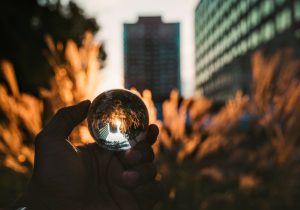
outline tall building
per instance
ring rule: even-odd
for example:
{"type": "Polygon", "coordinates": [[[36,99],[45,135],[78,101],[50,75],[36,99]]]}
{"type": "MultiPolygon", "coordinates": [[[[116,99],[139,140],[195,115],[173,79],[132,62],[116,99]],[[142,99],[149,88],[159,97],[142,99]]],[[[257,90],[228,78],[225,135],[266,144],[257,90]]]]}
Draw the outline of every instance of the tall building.
{"type": "Polygon", "coordinates": [[[251,56],[254,51],[261,48],[266,51],[273,52],[277,49],[284,46],[299,46],[300,40],[300,0],[205,0],[201,0],[198,5],[195,12],[195,32],[196,54],[196,91],[197,95],[204,95],[214,99],[223,101],[233,96],[238,89],[249,92],[251,87],[251,56]]]}
{"type": "Polygon", "coordinates": [[[128,23],[124,24],[124,31],[123,35],[124,47],[125,86],[127,88],[135,87],[137,90],[142,91],[149,88],[152,92],[154,100],[159,103],[167,97],[172,89],[176,88],[180,90],[180,27],[179,23],[163,23],[161,17],[139,17],[138,22],[131,24],[128,23]]]}

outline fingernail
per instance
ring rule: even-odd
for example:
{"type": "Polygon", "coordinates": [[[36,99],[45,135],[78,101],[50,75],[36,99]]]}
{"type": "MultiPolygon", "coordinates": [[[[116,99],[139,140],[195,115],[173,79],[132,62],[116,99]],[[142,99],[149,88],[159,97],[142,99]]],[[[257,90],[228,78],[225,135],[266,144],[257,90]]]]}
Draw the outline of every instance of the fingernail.
{"type": "Polygon", "coordinates": [[[133,164],[139,162],[141,160],[142,156],[140,152],[135,150],[130,150],[126,152],[126,156],[129,162],[133,164]]]}

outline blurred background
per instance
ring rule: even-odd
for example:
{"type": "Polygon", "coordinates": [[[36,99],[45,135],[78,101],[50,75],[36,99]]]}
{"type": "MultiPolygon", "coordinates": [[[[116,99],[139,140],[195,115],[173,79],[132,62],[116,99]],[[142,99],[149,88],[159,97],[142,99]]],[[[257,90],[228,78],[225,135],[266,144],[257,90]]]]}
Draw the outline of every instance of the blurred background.
{"type": "MultiPolygon", "coordinates": [[[[157,210],[175,210],[264,209],[268,210],[299,209],[300,189],[300,23],[300,0],[128,0],[22,0],[3,0],[0,4],[0,196],[0,207],[8,206],[20,196],[30,177],[33,166],[35,136],[60,107],[70,105],[85,99],[92,99],[103,91],[115,88],[129,88],[143,99],[148,109],[151,123],[156,123],[160,129],[159,140],[154,146],[158,171],[157,179],[162,180],[168,195],[156,206],[157,210]]],[[[70,139],[76,145],[93,141],[84,122],[74,130],[70,139]]]]}

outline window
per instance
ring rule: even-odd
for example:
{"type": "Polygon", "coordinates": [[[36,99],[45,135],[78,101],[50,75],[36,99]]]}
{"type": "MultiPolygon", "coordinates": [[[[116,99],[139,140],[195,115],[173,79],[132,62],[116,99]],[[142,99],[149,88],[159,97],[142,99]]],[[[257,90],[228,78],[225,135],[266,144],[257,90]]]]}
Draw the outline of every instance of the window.
{"type": "Polygon", "coordinates": [[[234,42],[236,42],[240,37],[239,29],[240,28],[236,27],[234,29],[234,42]]]}
{"type": "Polygon", "coordinates": [[[235,9],[232,14],[234,16],[232,18],[233,22],[237,21],[237,20],[239,16],[238,10],[236,9],[235,9]]]}
{"type": "Polygon", "coordinates": [[[260,15],[258,9],[255,8],[251,13],[251,26],[254,27],[258,24],[260,17],[260,15]]]}
{"type": "Polygon", "coordinates": [[[253,32],[251,36],[251,46],[252,48],[256,48],[257,47],[259,43],[259,39],[258,32],[253,32]]]}
{"type": "Polygon", "coordinates": [[[252,47],[252,36],[249,35],[247,39],[247,44],[249,49],[252,49],[253,45],[252,47]]]}
{"type": "Polygon", "coordinates": [[[261,12],[262,16],[266,16],[270,14],[274,9],[274,5],[272,0],[264,0],[261,4],[261,12]]]}
{"type": "Polygon", "coordinates": [[[242,52],[245,53],[246,53],[248,49],[247,43],[244,39],[242,42],[242,52]]]}
{"type": "Polygon", "coordinates": [[[239,26],[235,27],[237,28],[237,33],[238,39],[243,35],[242,30],[241,24],[240,22],[239,26]]]}
{"type": "Polygon", "coordinates": [[[247,23],[245,19],[241,22],[241,32],[242,34],[246,34],[248,31],[247,23]]]}
{"type": "Polygon", "coordinates": [[[274,25],[272,21],[267,22],[263,27],[262,32],[263,33],[262,36],[264,41],[267,41],[274,37],[275,33],[275,29],[274,25]]]}
{"type": "Polygon", "coordinates": [[[294,6],[294,10],[295,20],[296,20],[300,21],[300,0],[296,0],[298,1],[295,1],[294,6]]]}
{"type": "Polygon", "coordinates": [[[248,7],[248,1],[242,0],[244,1],[240,1],[240,9],[242,13],[246,12],[248,7]]]}
{"type": "Polygon", "coordinates": [[[286,29],[291,25],[292,18],[291,17],[291,13],[290,9],[287,8],[285,9],[280,13],[276,16],[276,28],[278,32],[281,32],[286,29]]]}

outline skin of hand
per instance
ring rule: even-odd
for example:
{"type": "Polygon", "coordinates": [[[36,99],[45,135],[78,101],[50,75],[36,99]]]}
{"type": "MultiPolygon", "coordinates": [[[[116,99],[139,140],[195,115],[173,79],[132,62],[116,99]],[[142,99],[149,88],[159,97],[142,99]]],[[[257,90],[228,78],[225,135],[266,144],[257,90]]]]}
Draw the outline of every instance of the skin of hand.
{"type": "Polygon", "coordinates": [[[39,209],[70,210],[147,210],[153,209],[154,205],[164,196],[162,184],[155,180],[156,170],[153,163],[154,155],[151,145],[156,141],[158,133],[158,128],[154,125],[149,125],[146,139],[139,143],[132,149],[122,152],[114,152],[102,149],[96,143],[88,144],[77,147],[73,146],[67,139],[73,128],[85,119],[90,105],[90,101],[84,101],[76,105],[60,109],[44,128],[37,136],[35,144],[35,163],[32,177],[27,190],[17,206],[26,206],[31,210],[39,209]]]}

